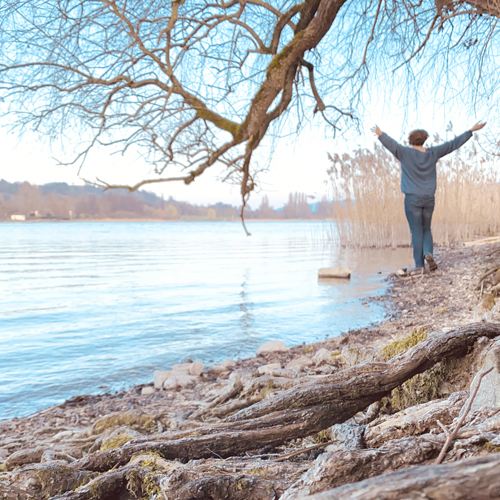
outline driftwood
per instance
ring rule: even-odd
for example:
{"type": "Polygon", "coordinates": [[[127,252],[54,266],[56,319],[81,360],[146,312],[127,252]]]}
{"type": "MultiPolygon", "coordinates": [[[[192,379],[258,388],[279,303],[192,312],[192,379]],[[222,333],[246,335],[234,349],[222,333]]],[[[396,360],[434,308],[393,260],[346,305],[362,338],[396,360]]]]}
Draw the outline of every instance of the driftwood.
{"type": "MultiPolygon", "coordinates": [[[[491,338],[500,335],[500,325],[482,323],[435,335],[386,363],[365,363],[322,378],[308,381],[253,405],[214,425],[190,421],[195,428],[139,437],[118,448],[93,453],[64,466],[76,472],[86,474],[87,482],[95,472],[103,473],[87,484],[53,498],[63,500],[102,500],[106,498],[128,500],[145,497],[152,492],[174,498],[214,498],[269,500],[283,494],[283,498],[299,498],[303,494],[328,489],[400,468],[417,465],[437,457],[446,437],[443,433],[437,435],[405,436],[399,440],[379,441],[377,449],[364,450],[362,438],[356,449],[350,449],[348,444],[337,451],[323,454],[314,464],[306,461],[301,464],[275,461],[269,454],[278,452],[273,448],[294,439],[306,437],[328,428],[337,429],[337,444],[344,441],[339,429],[350,418],[414,375],[427,369],[443,359],[465,355],[478,338],[484,336],[491,338]],[[294,467],[295,473],[284,480],[267,472],[275,468],[284,473],[294,467]],[[268,460],[261,460],[257,457],[236,458],[252,450],[261,450],[268,460]],[[254,460],[256,466],[237,465],[254,460]],[[147,458],[138,462],[137,454],[147,458]],[[246,491],[247,495],[242,498],[240,491],[246,491]],[[305,475],[301,471],[313,467],[305,475]],[[221,460],[232,456],[230,461],[221,460]]],[[[486,452],[480,447],[486,443],[490,452],[496,445],[500,420],[496,414],[479,426],[471,422],[459,431],[460,446],[448,455],[451,460],[460,460],[459,448],[469,439],[476,453],[486,452]],[[476,442],[480,433],[482,442],[476,442]]],[[[430,413],[449,423],[451,416],[444,418],[446,411],[442,409],[430,413]]],[[[445,408],[456,414],[458,402],[450,400],[445,408]]],[[[436,431],[436,424],[415,427],[420,431],[436,431]]],[[[370,412],[370,419],[375,415],[376,404],[370,412]]],[[[381,418],[370,426],[383,425],[381,418]]],[[[445,405],[441,399],[436,405],[445,405]]]]}
{"type": "Polygon", "coordinates": [[[17,469],[10,474],[9,480],[4,483],[0,482],[0,498],[20,500],[21,499],[36,499],[44,500],[55,495],[61,491],[72,490],[76,487],[84,482],[88,482],[94,478],[96,474],[79,470],[64,462],[56,460],[50,462],[30,464],[21,468],[17,469]]]}
{"type": "Polygon", "coordinates": [[[142,439],[131,441],[119,449],[94,453],[74,462],[73,466],[87,470],[102,472],[127,463],[133,455],[154,450],[167,459],[179,459],[185,461],[202,458],[238,456],[248,451],[277,446],[292,439],[301,438],[314,434],[334,424],[343,422],[388,394],[394,389],[413,376],[426,370],[444,359],[464,356],[479,337],[493,338],[500,335],[500,325],[484,323],[479,323],[456,329],[444,334],[436,334],[421,342],[411,349],[385,363],[364,363],[317,380],[301,384],[238,412],[221,424],[197,428],[189,438],[184,431],[181,438],[171,433],[167,441],[157,437],[152,441],[142,439]]]}
{"type": "Polygon", "coordinates": [[[434,499],[472,500],[488,500],[500,498],[500,453],[494,453],[486,456],[476,457],[458,462],[436,465],[422,466],[385,474],[355,483],[342,486],[322,493],[299,497],[305,500],[407,500],[434,499]]]}

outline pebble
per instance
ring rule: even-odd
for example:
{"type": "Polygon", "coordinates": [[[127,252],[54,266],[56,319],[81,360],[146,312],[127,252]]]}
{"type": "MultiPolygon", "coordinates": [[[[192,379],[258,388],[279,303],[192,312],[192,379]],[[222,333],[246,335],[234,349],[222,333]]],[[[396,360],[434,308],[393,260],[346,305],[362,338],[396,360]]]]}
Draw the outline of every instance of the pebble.
{"type": "Polygon", "coordinates": [[[180,363],[178,364],[174,364],[171,369],[171,371],[176,372],[189,373],[192,363],[180,363]]]}
{"type": "Polygon", "coordinates": [[[328,350],[324,348],[320,348],[315,354],[312,359],[312,362],[317,366],[330,363],[332,360],[331,351],[328,350]]]}
{"type": "Polygon", "coordinates": [[[150,386],[146,386],[141,389],[141,395],[148,395],[152,394],[156,392],[156,390],[155,388],[150,386]]]}
{"type": "Polygon", "coordinates": [[[228,371],[226,366],[225,366],[221,364],[216,364],[218,365],[212,365],[209,369],[210,372],[214,374],[220,374],[228,371]]]}
{"type": "Polygon", "coordinates": [[[191,385],[195,384],[197,378],[189,375],[174,375],[165,380],[163,387],[167,390],[173,390],[178,388],[187,387],[191,385]]]}
{"type": "Polygon", "coordinates": [[[201,361],[194,361],[191,365],[189,369],[189,374],[195,376],[200,376],[203,372],[204,367],[204,363],[201,361]]]}
{"type": "Polygon", "coordinates": [[[226,367],[227,368],[232,368],[236,366],[236,361],[232,359],[227,359],[221,363],[221,365],[226,367]]]}
{"type": "Polygon", "coordinates": [[[267,343],[261,346],[257,349],[257,354],[258,356],[263,354],[275,352],[286,352],[287,348],[284,342],[279,340],[275,340],[267,343]]]}
{"type": "Polygon", "coordinates": [[[301,356],[301,357],[295,359],[289,362],[285,367],[286,370],[290,370],[296,368],[303,368],[312,365],[312,361],[309,357],[305,356],[301,356]]]}
{"type": "Polygon", "coordinates": [[[276,369],[280,369],[282,364],[278,363],[271,363],[258,367],[257,372],[261,375],[270,374],[276,369]]]}
{"type": "Polygon", "coordinates": [[[172,371],[167,371],[155,370],[153,374],[154,376],[154,385],[155,389],[160,389],[162,388],[165,381],[167,379],[172,375],[172,371]]]}

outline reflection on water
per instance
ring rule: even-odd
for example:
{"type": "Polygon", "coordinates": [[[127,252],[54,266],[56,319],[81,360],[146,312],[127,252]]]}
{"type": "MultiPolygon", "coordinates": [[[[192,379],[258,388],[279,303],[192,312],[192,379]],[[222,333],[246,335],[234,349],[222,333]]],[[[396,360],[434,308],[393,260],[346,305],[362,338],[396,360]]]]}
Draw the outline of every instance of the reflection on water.
{"type": "Polygon", "coordinates": [[[361,305],[362,298],[383,292],[385,274],[410,262],[410,249],[380,251],[341,251],[324,243],[323,234],[332,226],[320,222],[250,223],[252,236],[246,238],[239,223],[64,223],[0,224],[0,411],[0,418],[24,415],[78,394],[120,389],[152,380],[152,369],[168,367],[187,358],[213,363],[229,358],[252,356],[260,344],[271,339],[282,339],[289,345],[318,340],[382,319],[383,311],[376,302],[368,308],[361,305]],[[353,271],[352,280],[327,285],[318,282],[317,269],[333,265],[348,265],[353,271]]]}
{"type": "Polygon", "coordinates": [[[245,274],[245,279],[241,286],[240,296],[241,300],[239,305],[241,313],[240,323],[241,327],[241,331],[246,334],[251,334],[251,329],[253,322],[253,318],[251,310],[252,304],[247,304],[247,294],[246,290],[247,286],[247,279],[248,270],[245,274]]]}

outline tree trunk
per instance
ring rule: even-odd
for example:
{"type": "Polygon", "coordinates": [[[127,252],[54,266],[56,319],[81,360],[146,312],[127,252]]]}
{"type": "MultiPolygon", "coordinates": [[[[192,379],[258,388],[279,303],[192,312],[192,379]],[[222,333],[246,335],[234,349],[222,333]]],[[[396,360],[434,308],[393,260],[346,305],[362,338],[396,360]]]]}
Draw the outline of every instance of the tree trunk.
{"type": "Polygon", "coordinates": [[[423,466],[407,469],[382,475],[313,495],[300,497],[309,500],[415,500],[424,499],[483,500],[500,499],[500,452],[485,456],[477,457],[453,463],[423,466]]]}

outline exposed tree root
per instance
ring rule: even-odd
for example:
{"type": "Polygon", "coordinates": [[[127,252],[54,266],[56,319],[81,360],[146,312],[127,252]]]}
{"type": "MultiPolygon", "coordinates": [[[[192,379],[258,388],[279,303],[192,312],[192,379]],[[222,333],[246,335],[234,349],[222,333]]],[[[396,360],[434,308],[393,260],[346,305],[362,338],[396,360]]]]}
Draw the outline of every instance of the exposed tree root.
{"type": "Polygon", "coordinates": [[[500,325],[488,323],[478,323],[456,329],[444,334],[436,334],[420,342],[416,346],[384,363],[366,363],[343,370],[319,380],[299,385],[272,398],[265,400],[237,413],[227,420],[234,421],[255,418],[272,412],[295,408],[303,408],[328,403],[353,405],[362,410],[372,403],[379,400],[411,377],[428,369],[438,362],[446,359],[464,356],[479,337],[493,338],[500,335],[500,325]]]}
{"type": "Polygon", "coordinates": [[[242,500],[273,500],[281,496],[286,489],[290,486],[297,476],[307,470],[308,465],[297,463],[278,464],[271,461],[260,461],[253,459],[237,459],[230,462],[226,462],[222,460],[206,460],[191,462],[185,465],[181,465],[171,474],[161,481],[162,492],[170,499],[181,500],[217,500],[221,499],[242,500]]]}
{"type": "Polygon", "coordinates": [[[385,363],[364,363],[312,382],[301,384],[239,412],[221,424],[197,428],[188,438],[184,430],[181,437],[169,432],[168,439],[157,436],[154,441],[134,440],[118,449],[99,452],[89,455],[75,462],[74,466],[82,469],[103,472],[113,467],[125,465],[136,454],[154,451],[167,459],[179,459],[184,461],[201,458],[238,456],[248,451],[281,444],[292,439],[301,438],[314,434],[334,424],[343,422],[376,401],[387,395],[390,391],[418,373],[425,371],[439,361],[465,355],[479,337],[493,338],[500,335],[500,325],[480,323],[457,329],[447,333],[434,335],[385,363]]]}
{"type": "Polygon", "coordinates": [[[443,436],[424,435],[417,437],[410,437],[390,442],[381,448],[365,450],[336,451],[323,454],[316,461],[315,465],[286,492],[280,500],[296,500],[309,494],[323,491],[332,488],[382,474],[386,472],[408,467],[436,457],[443,444],[443,436]]]}
{"type": "Polygon", "coordinates": [[[382,475],[313,495],[300,497],[309,500],[414,500],[426,498],[432,499],[477,500],[488,500],[500,498],[500,453],[495,453],[485,456],[477,457],[453,463],[423,466],[403,470],[382,475]]]}

